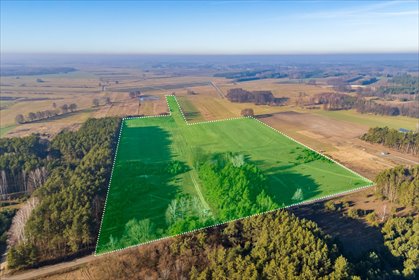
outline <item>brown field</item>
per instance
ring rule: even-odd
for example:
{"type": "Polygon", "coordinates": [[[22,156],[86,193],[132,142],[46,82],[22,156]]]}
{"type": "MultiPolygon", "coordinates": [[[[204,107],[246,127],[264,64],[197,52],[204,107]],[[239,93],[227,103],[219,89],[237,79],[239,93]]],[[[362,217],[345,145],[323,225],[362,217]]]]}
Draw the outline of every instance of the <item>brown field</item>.
{"type": "Polygon", "coordinates": [[[143,115],[152,115],[165,113],[168,111],[164,96],[173,92],[178,89],[183,89],[186,85],[208,83],[212,77],[170,77],[164,75],[145,73],[129,69],[86,69],[82,71],[65,74],[13,77],[1,77],[1,96],[14,98],[11,100],[0,100],[0,137],[13,137],[30,135],[32,133],[40,133],[46,136],[51,137],[63,129],[73,129],[78,127],[87,119],[93,117],[143,115]],[[46,120],[41,120],[19,125],[15,124],[15,117],[19,114],[28,115],[28,113],[53,109],[52,103],[56,103],[57,109],[64,104],[76,103],[78,107],[75,112],[57,116],[46,120]],[[137,100],[129,98],[128,93],[131,89],[142,88],[149,88],[144,94],[158,96],[160,100],[142,101],[140,107],[137,100]],[[100,100],[101,105],[94,109],[91,102],[96,98],[100,100]],[[106,96],[111,99],[112,105],[104,105],[106,96]],[[37,82],[39,78],[44,82],[37,82]]]}
{"type": "Polygon", "coordinates": [[[380,145],[372,145],[358,138],[368,130],[369,126],[356,123],[331,119],[324,116],[309,113],[289,111],[275,114],[260,119],[261,120],[316,150],[321,151],[336,160],[348,167],[371,179],[381,170],[400,164],[407,164],[418,163],[418,161],[414,156],[403,154],[380,145]],[[384,151],[390,153],[387,157],[380,154],[384,151]]]}

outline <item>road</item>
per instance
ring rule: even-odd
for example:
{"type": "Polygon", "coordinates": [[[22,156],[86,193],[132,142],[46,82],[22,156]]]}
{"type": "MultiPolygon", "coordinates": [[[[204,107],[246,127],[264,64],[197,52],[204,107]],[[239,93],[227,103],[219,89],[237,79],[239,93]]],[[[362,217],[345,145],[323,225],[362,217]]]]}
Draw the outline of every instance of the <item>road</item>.
{"type": "Polygon", "coordinates": [[[385,155],[384,157],[393,158],[395,158],[406,161],[411,164],[419,164],[419,162],[414,161],[406,158],[391,154],[387,154],[389,155],[385,155]]]}
{"type": "Polygon", "coordinates": [[[37,279],[41,277],[46,277],[46,276],[55,274],[59,272],[63,272],[77,268],[79,266],[84,265],[97,259],[108,255],[93,256],[95,255],[87,255],[89,256],[82,257],[69,262],[65,262],[53,265],[46,266],[36,269],[32,269],[23,271],[23,272],[12,275],[0,275],[2,280],[24,280],[37,279]]]}
{"type": "Polygon", "coordinates": [[[223,92],[221,90],[215,83],[211,81],[210,84],[211,82],[211,84],[216,90],[221,98],[224,98],[225,97],[223,92]]]}

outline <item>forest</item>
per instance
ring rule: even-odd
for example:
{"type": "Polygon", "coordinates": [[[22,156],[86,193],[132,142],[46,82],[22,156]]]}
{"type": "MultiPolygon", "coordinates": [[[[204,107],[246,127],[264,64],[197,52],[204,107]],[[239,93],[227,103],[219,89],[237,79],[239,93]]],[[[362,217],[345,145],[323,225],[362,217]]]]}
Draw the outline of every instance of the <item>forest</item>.
{"type": "Polygon", "coordinates": [[[0,139],[0,196],[7,198],[10,193],[23,193],[30,192],[44,183],[46,177],[48,172],[48,167],[54,163],[55,159],[53,153],[49,153],[50,142],[42,138],[38,135],[31,135],[31,136],[19,138],[4,138],[0,139]]]}
{"type": "Polygon", "coordinates": [[[120,118],[104,118],[102,119],[88,119],[78,131],[64,131],[57,135],[51,142],[40,140],[38,136],[32,136],[22,141],[29,144],[16,145],[21,141],[16,139],[10,140],[11,145],[2,145],[2,149],[9,151],[16,146],[30,151],[37,142],[45,143],[43,148],[39,148],[27,153],[34,164],[40,164],[46,157],[48,178],[42,185],[35,190],[31,197],[17,213],[10,230],[9,243],[10,249],[7,256],[9,268],[17,268],[38,265],[86,250],[91,250],[96,241],[102,211],[112,164],[113,155],[120,123],[120,118]],[[38,160],[34,154],[36,150],[37,152],[38,160]]]}
{"type": "Polygon", "coordinates": [[[411,131],[409,132],[401,132],[397,130],[386,127],[375,127],[369,129],[368,132],[361,136],[361,139],[368,142],[373,143],[381,144],[388,147],[392,148],[404,153],[409,153],[415,155],[419,155],[419,133],[411,131]]]}
{"type": "Polygon", "coordinates": [[[373,279],[414,279],[418,274],[418,241],[416,237],[419,233],[419,223],[417,218],[407,217],[391,217],[383,225],[380,230],[382,234],[384,247],[379,251],[370,251],[356,260],[343,254],[338,241],[325,234],[317,224],[308,220],[298,218],[285,209],[251,217],[219,226],[180,236],[135,248],[105,258],[89,265],[86,270],[99,279],[266,279],[373,279]]]}
{"type": "Polygon", "coordinates": [[[373,94],[377,96],[383,96],[391,94],[404,94],[415,95],[419,94],[419,81],[418,77],[415,77],[411,75],[406,74],[402,75],[395,76],[388,80],[389,85],[379,87],[373,94]]]}
{"type": "Polygon", "coordinates": [[[235,88],[229,90],[226,96],[230,102],[247,103],[253,103],[257,105],[280,105],[287,101],[287,98],[278,98],[274,97],[271,91],[248,91],[241,88],[235,88]]]}
{"type": "Polygon", "coordinates": [[[282,73],[279,72],[274,69],[264,69],[262,70],[249,70],[237,72],[233,72],[223,73],[214,74],[214,77],[224,77],[228,79],[232,79],[236,82],[240,82],[256,80],[267,79],[275,79],[284,78],[288,76],[288,74],[282,73]]]}
{"type": "Polygon", "coordinates": [[[419,112],[416,104],[414,103],[398,105],[397,106],[378,103],[373,100],[367,100],[363,98],[359,98],[355,104],[355,108],[358,112],[363,113],[371,113],[381,115],[398,116],[398,115],[402,116],[406,116],[415,118],[419,118],[419,112]]]}
{"type": "Polygon", "coordinates": [[[123,254],[112,256],[97,265],[98,274],[94,277],[109,279],[257,279],[313,279],[323,277],[327,279],[349,279],[350,269],[348,261],[338,253],[337,248],[328,237],[324,235],[315,223],[305,220],[300,220],[285,210],[257,216],[209,229],[163,241],[130,250],[123,254]]]}
{"type": "Polygon", "coordinates": [[[397,115],[419,118],[419,112],[416,105],[412,103],[408,104],[395,105],[391,105],[379,103],[371,99],[367,99],[361,96],[354,96],[346,94],[338,93],[320,93],[310,98],[309,104],[322,105],[324,110],[344,110],[355,109],[361,113],[371,113],[379,115],[382,115],[399,116],[397,115]]]}
{"type": "Polygon", "coordinates": [[[386,170],[378,174],[375,180],[376,184],[376,191],[378,194],[392,202],[396,202],[404,206],[410,206],[419,209],[419,165],[411,167],[398,166],[394,168],[386,170]]]}

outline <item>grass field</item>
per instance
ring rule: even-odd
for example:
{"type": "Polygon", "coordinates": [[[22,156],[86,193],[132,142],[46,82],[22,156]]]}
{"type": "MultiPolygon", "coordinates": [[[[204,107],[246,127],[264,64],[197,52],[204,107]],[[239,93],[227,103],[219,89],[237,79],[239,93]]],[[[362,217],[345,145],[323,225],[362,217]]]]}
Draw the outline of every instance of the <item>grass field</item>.
{"type": "MultiPolygon", "coordinates": [[[[297,190],[301,189],[304,195],[304,201],[315,199],[368,185],[372,183],[337,164],[323,159],[317,159],[307,163],[296,164],[295,159],[306,148],[253,118],[241,118],[222,121],[191,124],[186,124],[175,98],[170,95],[167,99],[172,116],[125,119],[122,125],[122,131],[118,147],[108,196],[97,247],[96,253],[102,253],[150,241],[167,236],[165,213],[171,201],[180,193],[186,193],[198,199],[204,211],[212,211],[205,198],[205,194],[201,189],[199,179],[193,167],[193,157],[198,149],[206,153],[219,153],[230,152],[243,154],[265,172],[268,180],[268,192],[278,205],[287,206],[296,202],[292,198],[297,190]],[[174,160],[184,163],[188,167],[186,171],[176,176],[164,171],[164,167],[174,160]],[[130,241],[125,240],[124,244],[115,245],[115,240],[119,240],[128,233],[131,237],[130,241]],[[134,228],[127,226],[134,219],[138,221],[148,221],[134,228]]],[[[216,222],[228,222],[222,220],[216,222]]]]}
{"type": "Polygon", "coordinates": [[[345,121],[363,125],[366,125],[370,127],[375,127],[377,126],[382,127],[387,126],[396,129],[403,128],[411,130],[415,130],[417,126],[418,120],[414,118],[401,116],[387,116],[368,114],[362,114],[358,113],[354,110],[329,111],[323,110],[319,110],[314,114],[318,114],[333,119],[341,121],[345,121]]]}
{"type": "Polygon", "coordinates": [[[14,125],[9,125],[11,126],[1,127],[0,128],[0,138],[9,131],[15,127],[14,125]]]}

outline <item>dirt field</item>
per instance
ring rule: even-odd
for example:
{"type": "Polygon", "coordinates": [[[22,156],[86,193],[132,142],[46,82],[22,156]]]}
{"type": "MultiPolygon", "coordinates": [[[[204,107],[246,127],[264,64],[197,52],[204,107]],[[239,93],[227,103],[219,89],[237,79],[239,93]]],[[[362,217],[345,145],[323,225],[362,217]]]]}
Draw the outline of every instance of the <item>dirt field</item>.
{"type": "Polygon", "coordinates": [[[373,179],[378,172],[384,169],[400,164],[409,164],[418,163],[418,161],[414,156],[403,154],[380,145],[373,145],[359,139],[360,136],[368,130],[369,126],[350,122],[341,121],[314,114],[290,111],[277,113],[260,119],[266,123],[280,130],[299,141],[309,146],[326,154],[368,178],[373,179]],[[390,153],[384,157],[380,154],[384,151],[390,153]]]}

